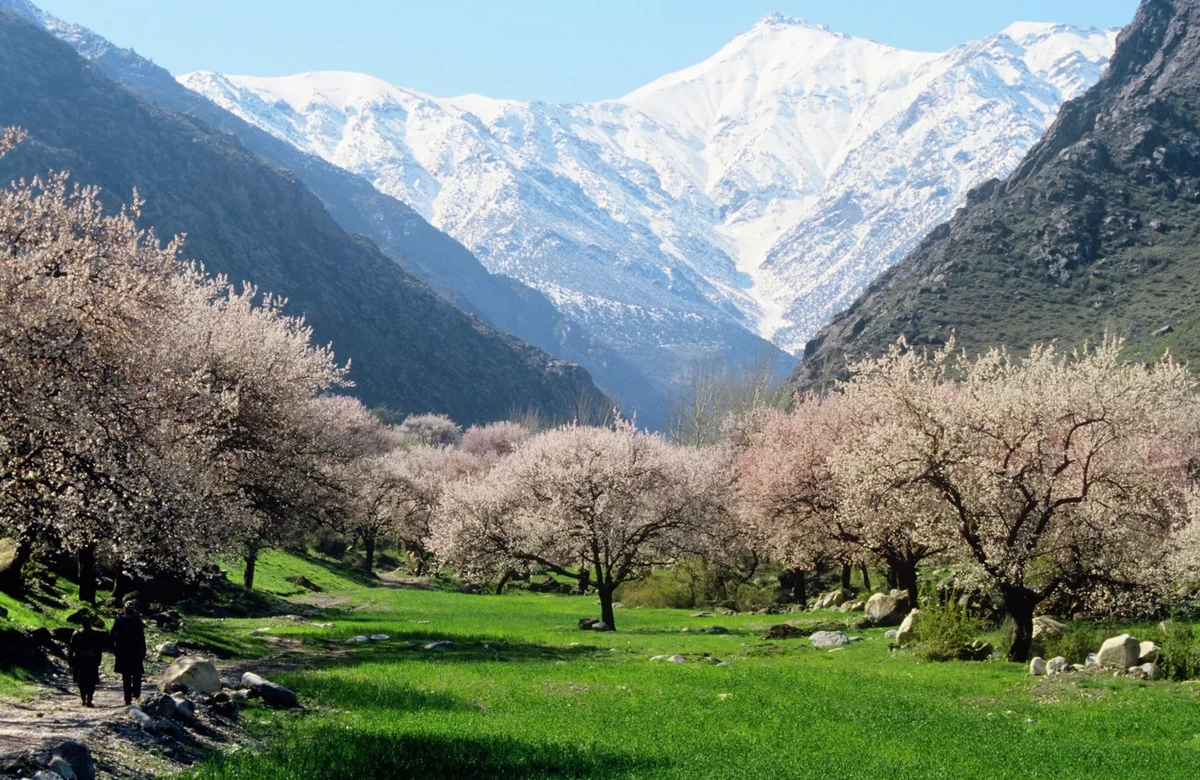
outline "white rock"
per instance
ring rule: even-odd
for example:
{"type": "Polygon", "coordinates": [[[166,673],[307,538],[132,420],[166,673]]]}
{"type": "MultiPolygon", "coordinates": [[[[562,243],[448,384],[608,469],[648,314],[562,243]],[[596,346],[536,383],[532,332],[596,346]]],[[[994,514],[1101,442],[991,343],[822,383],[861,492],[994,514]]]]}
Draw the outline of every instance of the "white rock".
{"type": "Polygon", "coordinates": [[[1140,646],[1137,639],[1128,634],[1123,634],[1110,638],[1104,642],[1098,653],[1098,661],[1101,666],[1119,669],[1126,669],[1137,664],[1140,646]]]}
{"type": "Polygon", "coordinates": [[[180,685],[189,688],[194,688],[207,695],[213,695],[221,690],[221,684],[219,675],[214,665],[209,661],[203,659],[191,657],[184,657],[177,660],[164,672],[160,681],[160,690],[167,691],[171,686],[180,685]]]}
{"type": "Polygon", "coordinates": [[[1085,666],[1099,666],[1099,656],[1095,653],[1089,653],[1087,657],[1085,662],[1085,666]]]}
{"type": "Polygon", "coordinates": [[[920,621],[920,609],[914,608],[908,614],[901,623],[896,633],[896,644],[903,645],[909,644],[919,638],[918,625],[920,621]]]}
{"type": "Polygon", "coordinates": [[[884,633],[885,638],[895,640],[898,636],[898,631],[895,629],[890,629],[884,633]]]}
{"type": "Polygon", "coordinates": [[[688,660],[684,656],[677,654],[671,656],[666,659],[668,662],[675,663],[688,663],[688,660]]]}
{"type": "Polygon", "coordinates": [[[1044,615],[1040,615],[1033,618],[1033,631],[1032,635],[1034,639],[1041,638],[1045,636],[1052,637],[1062,635],[1066,630],[1067,626],[1063,623],[1052,617],[1044,615]]]}
{"type": "Polygon", "coordinates": [[[813,647],[839,647],[850,643],[851,640],[841,631],[820,631],[813,633],[810,637],[810,641],[813,647]]]}
{"type": "Polygon", "coordinates": [[[1049,660],[1046,664],[1046,669],[1049,674],[1057,674],[1069,671],[1070,664],[1066,657],[1058,656],[1049,660]]]}
{"type": "Polygon", "coordinates": [[[1041,676],[1047,674],[1047,663],[1042,657],[1034,657],[1030,663],[1030,674],[1034,676],[1041,676]]]}
{"type": "Polygon", "coordinates": [[[1144,641],[1139,644],[1138,657],[1138,662],[1141,664],[1153,663],[1157,661],[1160,651],[1159,646],[1151,641],[1144,641]]]}
{"type": "Polygon", "coordinates": [[[1160,667],[1156,664],[1152,662],[1147,662],[1140,665],[1140,668],[1149,680],[1157,680],[1162,678],[1164,674],[1160,667]]]}

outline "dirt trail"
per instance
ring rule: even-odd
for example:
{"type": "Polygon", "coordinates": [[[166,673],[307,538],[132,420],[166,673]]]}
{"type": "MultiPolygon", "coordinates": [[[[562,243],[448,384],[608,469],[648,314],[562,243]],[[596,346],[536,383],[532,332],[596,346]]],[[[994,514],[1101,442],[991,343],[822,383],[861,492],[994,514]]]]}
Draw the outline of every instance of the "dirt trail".
{"type": "Polygon", "coordinates": [[[120,678],[109,673],[103,676],[94,698],[95,708],[82,708],[77,692],[68,676],[57,675],[43,682],[34,698],[18,701],[0,701],[0,756],[33,747],[51,739],[56,741],[69,740],[86,741],[86,735],[105,723],[126,718],[127,709],[124,703],[120,678]]]}

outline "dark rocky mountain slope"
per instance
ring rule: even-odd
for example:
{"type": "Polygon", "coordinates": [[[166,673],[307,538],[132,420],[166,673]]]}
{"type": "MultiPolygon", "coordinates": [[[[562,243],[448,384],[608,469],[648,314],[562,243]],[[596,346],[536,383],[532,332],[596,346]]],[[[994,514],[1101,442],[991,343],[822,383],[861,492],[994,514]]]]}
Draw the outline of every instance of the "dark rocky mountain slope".
{"type": "Polygon", "coordinates": [[[383,254],[371,241],[348,234],[295,176],[254,156],[232,137],[196,119],[155,106],[113,82],[64,43],[10,11],[0,10],[0,124],[26,127],[30,139],[0,163],[0,177],[7,180],[55,169],[70,169],[75,182],[100,184],[112,206],[129,199],[134,189],[146,200],[143,219],[163,236],[187,232],[186,255],[235,280],[247,280],[289,299],[289,311],[306,315],[320,341],[332,341],[340,359],[351,359],[356,393],[368,404],[385,403],[406,412],[441,411],[464,423],[500,418],[533,407],[554,418],[570,418],[581,408],[603,408],[608,402],[578,365],[552,357],[463,313],[383,254]]]}
{"type": "Polygon", "coordinates": [[[1094,88],[1062,108],[1054,125],[1007,180],[987,182],[970,193],[967,206],[931,233],[910,255],[875,281],[851,307],[834,319],[810,343],[793,379],[800,389],[826,387],[845,374],[846,363],[880,353],[902,336],[914,345],[939,345],[955,333],[958,345],[972,354],[1002,343],[1017,350],[1052,340],[1068,347],[1112,333],[1127,336],[1129,358],[1148,358],[1166,350],[1200,368],[1200,0],[1144,0],[1131,24],[1123,32],[1106,74],[1094,88]]]}
{"type": "Polygon", "coordinates": [[[368,181],[274,137],[179,84],[170,73],[129,49],[122,49],[88,29],[55,19],[25,0],[0,0],[0,8],[6,7],[41,26],[69,44],[115,82],[167,110],[192,116],[235,137],[251,152],[290,171],[319,198],[332,217],[345,230],[367,236],[389,257],[459,308],[551,354],[584,365],[598,385],[644,424],[658,425],[663,412],[663,398],[646,377],[613,350],[595,338],[580,324],[567,320],[543,294],[512,278],[491,274],[467,248],[426,221],[408,205],[375,189],[368,181]]]}

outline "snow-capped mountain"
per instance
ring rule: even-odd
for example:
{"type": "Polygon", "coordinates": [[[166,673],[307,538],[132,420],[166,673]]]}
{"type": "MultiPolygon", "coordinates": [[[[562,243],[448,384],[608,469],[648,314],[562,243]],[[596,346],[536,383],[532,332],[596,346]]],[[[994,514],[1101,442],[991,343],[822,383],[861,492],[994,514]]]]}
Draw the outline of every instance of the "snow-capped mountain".
{"type": "Polygon", "coordinates": [[[1052,121],[1060,104],[1096,82],[1115,45],[1116,32],[1020,23],[994,36],[937,54],[905,51],[772,14],[701,63],[653,82],[616,101],[567,105],[497,100],[475,95],[441,99],[355,73],[319,72],[274,79],[195,72],[180,81],[261,129],[366,178],[466,245],[493,271],[513,276],[546,293],[565,312],[622,352],[667,373],[678,368],[660,360],[664,349],[682,362],[714,349],[753,350],[759,333],[792,352],[869,282],[964,202],[969,187],[1009,172],[1052,121]]]}

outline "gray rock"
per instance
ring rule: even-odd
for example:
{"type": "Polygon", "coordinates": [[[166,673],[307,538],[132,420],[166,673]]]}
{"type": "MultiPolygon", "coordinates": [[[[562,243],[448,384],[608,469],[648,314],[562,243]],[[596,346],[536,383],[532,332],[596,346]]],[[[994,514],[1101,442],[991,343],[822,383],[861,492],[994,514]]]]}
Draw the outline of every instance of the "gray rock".
{"type": "Polygon", "coordinates": [[[1070,662],[1064,657],[1058,656],[1049,660],[1046,665],[1047,672],[1051,674],[1059,674],[1069,670],[1070,662]]]}
{"type": "Polygon", "coordinates": [[[714,616],[711,612],[701,611],[690,614],[692,618],[706,618],[714,616]]]}
{"type": "Polygon", "coordinates": [[[369,640],[374,641],[388,641],[390,638],[390,636],[385,634],[374,634],[369,636],[369,640]]]}
{"type": "Polygon", "coordinates": [[[177,644],[173,642],[165,642],[155,646],[155,651],[157,655],[165,657],[177,657],[181,655],[181,652],[177,644]]]}
{"type": "Polygon", "coordinates": [[[1046,660],[1040,657],[1036,657],[1031,660],[1029,670],[1031,675],[1036,676],[1046,675],[1048,670],[1046,660]]]}
{"type": "Polygon", "coordinates": [[[32,776],[32,780],[68,780],[61,775],[51,770],[40,770],[32,776]]]}
{"type": "Polygon", "coordinates": [[[47,769],[65,780],[78,780],[71,766],[64,760],[60,757],[52,757],[48,764],[47,769]]]}
{"type": "Polygon", "coordinates": [[[590,618],[583,618],[578,621],[578,628],[581,630],[591,630],[593,626],[600,622],[598,619],[590,618]]]}
{"type": "Polygon", "coordinates": [[[1110,638],[1104,642],[1098,653],[1099,665],[1119,669],[1126,669],[1137,664],[1140,647],[1140,644],[1137,639],[1128,634],[1123,634],[1110,638]]]}
{"type": "Polygon", "coordinates": [[[299,701],[295,693],[285,687],[269,681],[254,673],[246,672],[241,679],[244,686],[262,699],[268,706],[278,709],[291,709],[299,706],[299,701]]]}
{"type": "Polygon", "coordinates": [[[819,631],[812,634],[809,638],[813,647],[838,647],[846,645],[850,643],[850,639],[841,631],[819,631]]]}
{"type": "Polygon", "coordinates": [[[600,620],[591,626],[591,630],[600,632],[613,631],[613,627],[607,623],[600,620]]]}
{"type": "Polygon", "coordinates": [[[899,632],[895,629],[890,629],[884,633],[885,638],[894,640],[897,639],[899,632]]]}
{"type": "Polygon", "coordinates": [[[963,660],[978,661],[984,661],[991,657],[995,649],[993,645],[989,642],[979,640],[975,640],[966,645],[963,650],[963,660]]]}
{"type": "Polygon", "coordinates": [[[731,632],[726,628],[718,625],[716,626],[712,626],[705,630],[706,633],[711,634],[728,634],[731,632]]]}
{"type": "Polygon", "coordinates": [[[1033,618],[1033,638],[1038,639],[1044,637],[1054,637],[1062,635],[1068,628],[1065,624],[1050,616],[1040,615],[1033,618]]]}
{"type": "Polygon", "coordinates": [[[1159,666],[1152,662],[1147,662],[1140,665],[1139,667],[1145,675],[1147,679],[1154,680],[1162,679],[1165,675],[1159,666]]]}
{"type": "Polygon", "coordinates": [[[1144,641],[1139,644],[1138,664],[1142,664],[1153,663],[1157,661],[1160,651],[1159,646],[1151,641],[1144,641]]]}
{"type": "Polygon", "coordinates": [[[891,594],[877,593],[872,595],[865,605],[866,617],[873,626],[896,626],[900,624],[910,608],[907,595],[895,592],[891,594]]]}
{"type": "Polygon", "coordinates": [[[368,636],[362,635],[358,635],[346,639],[344,643],[364,643],[370,641],[368,636]]]}
{"type": "Polygon", "coordinates": [[[1100,666],[1099,658],[1098,654],[1094,653],[1089,653],[1085,661],[1085,667],[1100,666]]]}
{"type": "Polygon", "coordinates": [[[66,762],[73,772],[77,780],[95,780],[96,776],[95,765],[89,748],[84,744],[74,741],[65,741],[51,748],[51,758],[59,758],[66,762]]]}
{"type": "Polygon", "coordinates": [[[453,644],[447,640],[439,640],[423,645],[423,649],[430,650],[449,650],[453,648],[453,644]]]}
{"type": "Polygon", "coordinates": [[[129,707],[129,714],[135,725],[136,725],[144,731],[151,733],[155,733],[158,729],[155,721],[152,717],[135,705],[129,707]]]}
{"type": "Polygon", "coordinates": [[[175,661],[163,674],[160,681],[160,689],[166,691],[178,686],[185,688],[194,688],[206,694],[211,695],[221,690],[220,678],[214,665],[209,661],[203,659],[190,657],[182,657],[175,661]]]}
{"type": "Polygon", "coordinates": [[[666,659],[668,662],[681,664],[684,663],[688,663],[688,661],[684,656],[677,654],[670,656],[666,659]]]}

